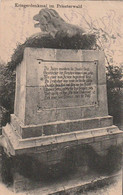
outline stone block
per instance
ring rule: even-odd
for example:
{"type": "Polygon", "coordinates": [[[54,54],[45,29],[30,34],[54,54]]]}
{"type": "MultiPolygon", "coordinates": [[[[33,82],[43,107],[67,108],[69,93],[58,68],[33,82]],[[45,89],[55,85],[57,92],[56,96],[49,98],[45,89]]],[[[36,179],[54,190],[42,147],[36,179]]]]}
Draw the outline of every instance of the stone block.
{"type": "Polygon", "coordinates": [[[81,113],[81,108],[79,107],[80,108],[76,107],[78,108],[75,107],[71,108],[69,107],[65,108],[65,107],[62,109],[57,109],[56,112],[56,117],[57,121],[73,120],[80,119],[82,118],[81,113]]]}
{"type": "Polygon", "coordinates": [[[78,144],[77,140],[73,140],[75,141],[63,142],[58,144],[59,151],[60,150],[62,150],[64,153],[64,150],[75,146],[78,144]]]}
{"type": "Polygon", "coordinates": [[[105,85],[106,83],[106,76],[104,64],[105,64],[105,58],[104,54],[105,56],[104,52],[98,52],[98,54],[96,53],[94,54],[99,56],[98,57],[99,61],[97,61],[98,65],[98,85],[105,85]]]}
{"type": "Polygon", "coordinates": [[[73,133],[63,133],[65,134],[61,134],[60,136],[55,136],[57,143],[66,142],[71,141],[75,141],[76,139],[76,135],[73,133]]]}
{"type": "Polygon", "coordinates": [[[107,127],[113,125],[113,117],[111,116],[106,116],[108,117],[103,118],[105,117],[100,118],[100,127],[107,127]]]}
{"type": "Polygon", "coordinates": [[[40,127],[35,127],[37,128],[33,127],[29,127],[25,128],[27,127],[22,128],[22,138],[26,138],[35,137],[42,136],[43,132],[43,130],[42,126],[40,127]]]}
{"type": "Polygon", "coordinates": [[[97,119],[91,119],[93,120],[89,119],[91,120],[84,120],[83,123],[83,128],[84,130],[88,129],[92,129],[100,127],[99,126],[99,120],[97,119]]]}
{"type": "Polygon", "coordinates": [[[80,51],[72,50],[58,49],[30,48],[26,48],[24,52],[24,58],[21,64],[17,68],[17,79],[16,100],[19,100],[19,105],[17,105],[17,101],[15,101],[15,112],[20,119],[24,125],[36,125],[51,122],[58,121],[71,120],[90,117],[103,116],[107,115],[107,111],[106,84],[105,74],[101,74],[105,72],[104,61],[104,55],[102,51],[97,51],[89,50],[91,51],[79,50],[80,51]],[[48,75],[52,77],[52,83],[54,78],[58,83],[61,87],[57,89],[53,87],[45,85],[45,76],[44,72],[47,72],[48,75]],[[76,91],[78,88],[79,84],[81,84],[81,90],[76,91]],[[65,63],[61,60],[60,55],[64,56],[62,60],[64,59],[65,63]],[[75,83],[75,90],[71,85],[75,83]],[[66,88],[60,83],[65,83],[66,88]],[[67,79],[63,78],[63,72],[67,79]],[[67,54],[71,53],[71,57],[67,54]],[[85,81],[86,81],[88,85],[85,85],[85,81]],[[74,78],[76,74],[78,77],[74,78]],[[82,78],[80,80],[79,74],[82,78]],[[75,75],[71,73],[76,73],[75,75]],[[55,77],[52,76],[55,74],[55,77]],[[70,82],[71,86],[69,86],[70,82]]]}
{"type": "Polygon", "coordinates": [[[70,132],[70,130],[69,123],[60,123],[62,124],[57,124],[57,132],[60,133],[65,133],[70,132]]]}
{"type": "MultiPolygon", "coordinates": [[[[34,108],[36,110],[31,110],[31,112],[28,108],[30,107],[28,106],[26,114],[26,118],[25,125],[32,125],[30,124],[35,125],[37,125],[46,123],[55,122],[56,120],[56,109],[51,109],[41,110],[37,110],[34,108]]],[[[34,106],[37,108],[37,105],[34,106]]],[[[31,105],[31,101],[30,99],[30,103],[31,105]]]]}
{"type": "Polygon", "coordinates": [[[94,142],[100,142],[104,140],[107,140],[111,137],[108,135],[99,135],[101,136],[96,135],[95,137],[94,135],[94,142]]]}
{"type": "Polygon", "coordinates": [[[85,131],[87,132],[81,131],[83,132],[76,132],[76,139],[77,137],[78,144],[90,143],[94,141],[94,139],[91,132],[89,131],[85,131]]]}
{"type": "Polygon", "coordinates": [[[68,120],[73,120],[82,118],[81,117],[81,108],[77,107],[79,108],[67,108],[66,111],[68,118],[68,120]]]}
{"type": "MultiPolygon", "coordinates": [[[[101,127],[105,127],[105,126],[109,128],[111,127],[111,132],[112,130],[112,126],[110,126],[112,123],[112,117],[110,116],[101,117],[89,118],[73,120],[60,121],[56,121],[42,124],[38,125],[28,125],[24,126],[18,119],[15,115],[11,115],[11,123],[14,129],[18,131],[19,135],[23,138],[36,137],[44,135],[51,135],[59,133],[65,133],[73,131],[77,131],[81,130],[92,129],[101,127]]],[[[109,132],[109,129],[108,130],[109,132]]]]}
{"type": "Polygon", "coordinates": [[[16,86],[15,95],[14,110],[14,114],[24,122],[25,116],[24,118],[25,113],[25,109],[26,95],[26,90],[24,86],[26,85],[26,67],[24,61],[21,64],[21,66],[17,66],[16,71],[16,86]]]}
{"type": "Polygon", "coordinates": [[[67,118],[67,114],[65,109],[56,109],[56,121],[65,121],[67,118]]]}
{"type": "MultiPolygon", "coordinates": [[[[79,99],[75,98],[74,97],[74,101],[72,97],[68,98],[67,97],[65,101],[65,98],[62,99],[60,98],[57,100],[56,105],[57,108],[62,108],[66,109],[67,106],[68,109],[73,107],[74,105],[74,107],[82,105],[81,104],[81,100],[82,102],[81,98],[80,101],[76,101],[79,99]]],[[[70,63],[69,65],[71,66],[70,63]]]]}
{"type": "Polygon", "coordinates": [[[93,116],[94,117],[98,116],[98,111],[99,113],[98,108],[98,107],[95,103],[95,106],[84,107],[82,108],[81,109],[82,118],[91,118],[93,116]]]}
{"type": "Polygon", "coordinates": [[[56,150],[57,148],[57,144],[47,144],[49,145],[40,146],[36,147],[36,152],[39,153],[47,152],[51,150],[56,150]]]}
{"type": "Polygon", "coordinates": [[[83,130],[83,121],[81,121],[77,120],[79,121],[71,122],[69,124],[70,131],[76,131],[83,130]]]}
{"type": "Polygon", "coordinates": [[[102,141],[106,139],[109,139],[109,133],[107,132],[107,128],[104,127],[102,128],[91,129],[91,133],[93,137],[94,141],[94,142],[98,142],[102,141]]]}
{"type": "Polygon", "coordinates": [[[97,106],[98,109],[97,110],[99,111],[97,112],[99,117],[103,116],[107,116],[108,114],[108,110],[107,99],[107,95],[106,84],[101,84],[103,85],[98,85],[98,92],[97,90],[98,96],[98,108],[97,106]]]}
{"type": "Polygon", "coordinates": [[[12,114],[10,115],[11,117],[11,124],[16,131],[17,131],[19,135],[22,135],[22,130],[21,126],[23,125],[15,115],[16,114],[12,114]]]}
{"type": "Polygon", "coordinates": [[[84,144],[93,143],[93,138],[91,137],[84,139],[78,139],[78,144],[84,144]]]}
{"type": "Polygon", "coordinates": [[[110,136],[111,139],[112,135],[114,138],[115,134],[118,136],[119,136],[119,134],[122,134],[122,131],[119,130],[117,126],[114,125],[106,127],[107,131],[110,136]]]}
{"type": "Polygon", "coordinates": [[[44,125],[43,128],[43,135],[46,135],[57,134],[57,125],[44,125]]]}

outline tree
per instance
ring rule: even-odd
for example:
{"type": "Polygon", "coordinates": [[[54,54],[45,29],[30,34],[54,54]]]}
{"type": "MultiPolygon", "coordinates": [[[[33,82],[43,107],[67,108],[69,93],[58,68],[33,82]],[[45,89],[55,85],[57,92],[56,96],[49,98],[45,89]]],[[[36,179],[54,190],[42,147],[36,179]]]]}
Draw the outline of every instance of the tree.
{"type": "Polygon", "coordinates": [[[3,126],[8,122],[10,121],[10,114],[13,113],[14,107],[14,102],[15,86],[15,70],[13,71],[9,70],[5,64],[1,64],[0,67],[0,79],[1,83],[0,92],[1,96],[0,94],[0,108],[2,117],[1,118],[1,125],[3,126]]]}
{"type": "Polygon", "coordinates": [[[107,68],[107,75],[106,73],[107,79],[107,90],[108,102],[108,106],[109,114],[113,116],[114,120],[114,124],[121,125],[122,121],[122,116],[123,118],[122,111],[122,107],[121,109],[122,105],[123,101],[122,102],[123,92],[123,85],[122,74],[122,70],[121,68],[117,66],[113,66],[109,65],[107,68]]]}

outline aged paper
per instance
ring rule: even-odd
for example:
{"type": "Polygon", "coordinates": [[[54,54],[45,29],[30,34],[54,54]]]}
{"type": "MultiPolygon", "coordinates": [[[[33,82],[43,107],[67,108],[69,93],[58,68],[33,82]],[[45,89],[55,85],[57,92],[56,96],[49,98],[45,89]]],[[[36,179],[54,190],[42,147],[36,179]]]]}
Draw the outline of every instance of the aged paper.
{"type": "MultiPolygon", "coordinates": [[[[121,1],[89,1],[73,0],[69,1],[57,0],[50,1],[50,0],[15,0],[1,0],[0,5],[0,63],[6,63],[10,60],[13,53],[18,44],[23,44],[27,38],[37,33],[41,32],[41,28],[35,28],[35,22],[33,19],[34,16],[39,13],[40,10],[47,8],[56,10],[59,14],[66,22],[77,26],[85,30],[86,33],[96,33],[98,36],[98,44],[100,48],[104,50],[106,59],[105,60],[106,65],[110,64],[114,64],[119,67],[123,68],[123,6],[123,2],[121,1]]],[[[119,180],[117,185],[114,185],[101,191],[94,193],[95,194],[122,195],[122,187],[121,180],[119,180]]],[[[0,195],[9,195],[13,194],[8,188],[1,183],[0,186],[0,195]]],[[[24,192],[20,194],[25,194],[24,192]]]]}

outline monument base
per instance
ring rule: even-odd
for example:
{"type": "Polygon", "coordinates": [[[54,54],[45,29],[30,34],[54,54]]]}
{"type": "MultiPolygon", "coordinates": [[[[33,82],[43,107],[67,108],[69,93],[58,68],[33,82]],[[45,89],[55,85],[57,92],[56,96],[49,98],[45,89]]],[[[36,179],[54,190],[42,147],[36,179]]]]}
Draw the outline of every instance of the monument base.
{"type": "Polygon", "coordinates": [[[6,153],[10,155],[11,156],[25,154],[40,154],[40,158],[44,161],[49,163],[55,161],[61,160],[64,154],[64,149],[67,148],[71,149],[70,148],[78,145],[85,144],[89,145],[98,153],[106,153],[107,149],[112,145],[117,145],[122,143],[123,139],[122,140],[123,131],[119,130],[118,126],[112,125],[112,117],[108,116],[106,117],[97,117],[93,120],[92,118],[79,121],[71,121],[73,122],[68,121],[64,123],[61,123],[62,127],[62,128],[67,126],[66,125],[70,124],[73,129],[76,126],[81,123],[85,125],[86,126],[85,130],[75,130],[61,133],[47,135],[35,137],[27,138],[24,139],[20,137],[17,130],[15,128],[11,122],[11,124],[7,124],[2,130],[2,135],[3,135],[5,139],[7,144],[6,149],[6,153]],[[95,127],[97,126],[98,128],[95,127]]]}
{"type": "Polygon", "coordinates": [[[52,135],[56,134],[67,133],[71,132],[80,131],[97,128],[107,127],[113,125],[113,117],[108,115],[108,116],[86,118],[74,120],[69,120],[52,122],[43,124],[35,125],[23,125],[15,114],[11,114],[11,124],[14,128],[20,137],[21,138],[27,138],[45,136],[52,135]]]}
{"type": "MultiPolygon", "coordinates": [[[[21,175],[21,179],[19,179],[19,186],[23,186],[26,177],[26,184],[24,190],[28,189],[31,184],[32,187],[36,180],[35,186],[38,185],[40,186],[40,182],[44,181],[48,182],[49,178],[53,181],[61,180],[63,178],[67,176],[69,181],[69,175],[73,174],[81,169],[81,174],[88,175],[88,170],[104,174],[111,173],[115,170],[119,170],[121,163],[121,153],[118,152],[123,140],[122,138],[123,132],[116,126],[111,124],[111,117],[98,117],[94,119],[88,119],[82,120],[82,123],[88,124],[88,127],[90,127],[91,120],[97,122],[103,126],[103,127],[84,129],[86,130],[73,131],[65,133],[59,133],[52,135],[44,135],[36,137],[26,138],[24,139],[20,137],[17,130],[13,127],[12,123],[5,126],[2,130],[2,134],[4,137],[6,143],[6,147],[4,149],[6,155],[10,157],[10,166],[7,159],[8,172],[12,174],[13,182],[14,186],[18,186],[18,176],[16,175],[21,175]],[[100,123],[99,121],[104,121],[100,123]]],[[[14,187],[19,188],[21,187],[14,187]]]]}

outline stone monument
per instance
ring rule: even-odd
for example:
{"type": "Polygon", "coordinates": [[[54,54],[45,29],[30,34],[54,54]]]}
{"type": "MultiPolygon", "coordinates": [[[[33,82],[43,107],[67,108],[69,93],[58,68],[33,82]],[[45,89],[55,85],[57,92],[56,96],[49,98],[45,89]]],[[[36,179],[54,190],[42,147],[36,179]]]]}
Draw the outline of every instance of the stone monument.
{"type": "MultiPolygon", "coordinates": [[[[104,59],[104,55],[102,51],[86,50],[82,50],[48,49],[26,48],[24,52],[24,58],[21,64],[17,66],[16,83],[16,89],[14,113],[11,116],[11,123],[4,127],[3,128],[3,135],[5,136],[7,144],[7,153],[14,155],[21,153],[33,153],[42,150],[43,145],[58,145],[58,143],[66,143],[67,146],[71,141],[73,144],[84,143],[89,143],[98,151],[103,151],[111,144],[118,144],[121,139],[121,132],[112,122],[112,116],[108,115],[107,103],[106,86],[104,59]]],[[[53,152],[52,157],[55,161],[60,158],[53,158],[56,152],[53,152]]],[[[46,161],[50,162],[49,157],[46,161]]],[[[59,152],[56,149],[59,157],[59,152]]]]}
{"type": "Polygon", "coordinates": [[[17,66],[16,71],[16,88],[14,112],[11,116],[11,123],[2,128],[2,133],[6,142],[6,147],[5,152],[10,156],[27,155],[33,157],[42,163],[42,162],[48,165],[55,164],[62,161],[63,159],[66,148],[69,149],[75,146],[83,144],[91,146],[97,153],[101,155],[106,153],[107,149],[112,145],[118,145],[122,143],[122,132],[117,127],[113,125],[112,116],[108,115],[107,103],[106,86],[104,54],[102,51],[86,50],[73,50],[57,49],[35,48],[26,48],[24,52],[24,57],[22,63],[17,66]]]}
{"type": "MultiPolygon", "coordinates": [[[[14,114],[11,114],[11,122],[2,128],[2,134],[6,143],[5,151],[8,156],[13,157],[24,155],[30,157],[35,160],[48,166],[57,164],[61,162],[65,159],[65,151],[71,151],[79,146],[84,145],[91,147],[98,155],[105,155],[109,147],[113,145],[116,146],[122,144],[122,131],[119,130],[117,126],[113,125],[113,117],[108,115],[105,67],[104,54],[102,51],[92,50],[57,49],[37,48],[25,47],[24,54],[22,62],[16,67],[16,89],[14,110],[14,114]]],[[[76,151],[80,154],[83,149],[76,151]]]]}

